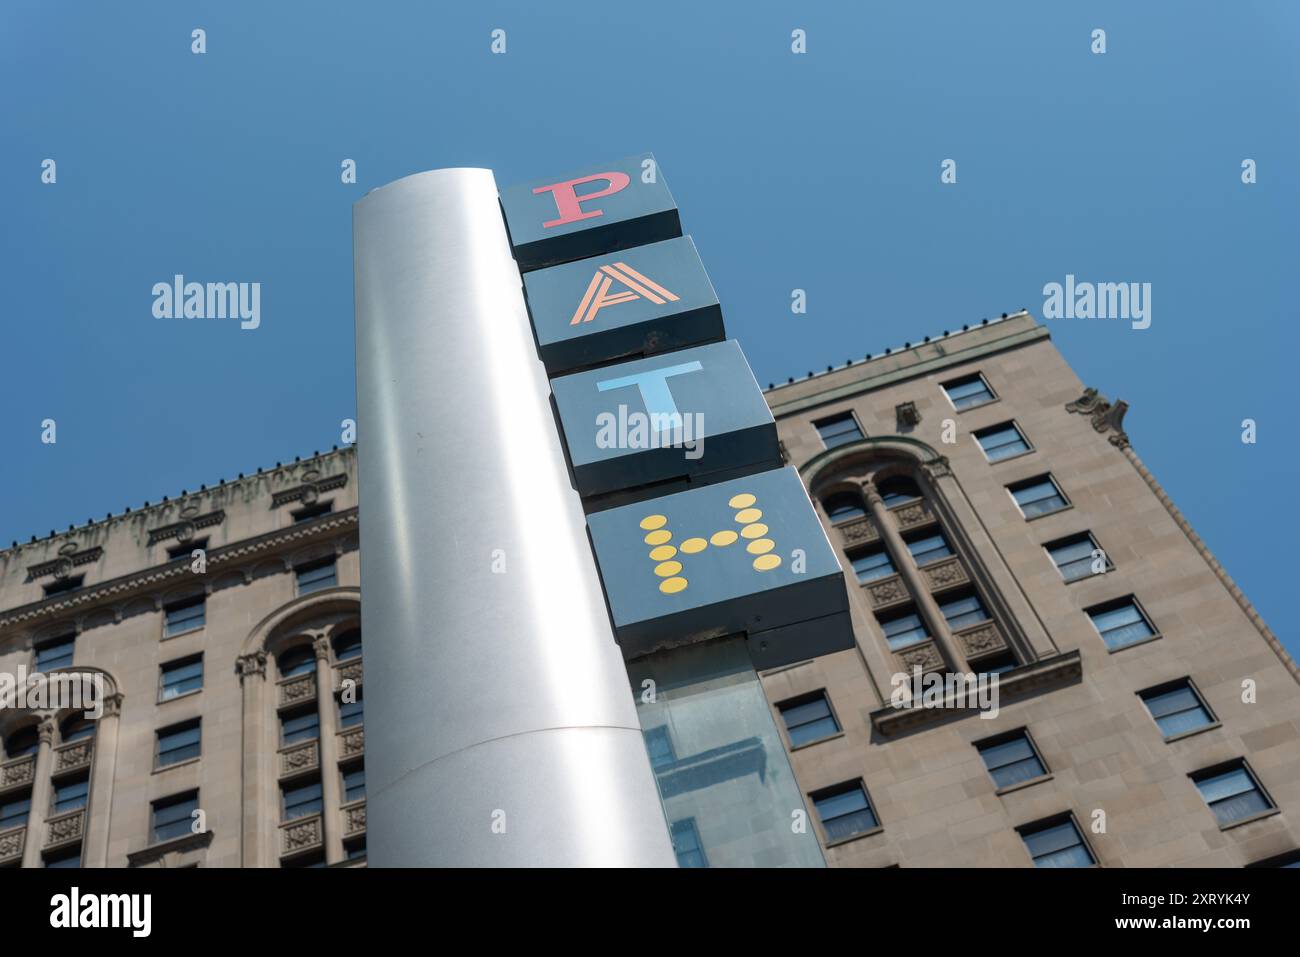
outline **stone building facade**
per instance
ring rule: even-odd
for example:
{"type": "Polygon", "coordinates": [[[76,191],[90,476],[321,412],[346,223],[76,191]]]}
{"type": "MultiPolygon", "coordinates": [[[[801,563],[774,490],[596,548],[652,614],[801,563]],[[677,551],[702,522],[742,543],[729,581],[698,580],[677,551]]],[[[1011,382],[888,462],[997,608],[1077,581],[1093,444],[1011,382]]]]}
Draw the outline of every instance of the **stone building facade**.
{"type": "MultiPolygon", "coordinates": [[[[1236,866],[1295,863],[1300,842],[1300,672],[1137,457],[1122,426],[1126,407],[1082,386],[1034,319],[1019,313],[767,390],[787,461],[799,469],[849,581],[856,647],[758,674],[824,860],[832,866],[1236,866]],[[997,674],[1000,710],[992,719],[965,708],[891,707],[896,674],[997,674]]],[[[365,863],[364,731],[355,452],[348,447],[194,491],[0,551],[0,675],[28,670],[93,675],[105,688],[104,716],[86,723],[73,708],[0,708],[0,866],[356,866],[365,863]]],[[[673,832],[683,866],[707,865],[707,851],[673,832]]]]}

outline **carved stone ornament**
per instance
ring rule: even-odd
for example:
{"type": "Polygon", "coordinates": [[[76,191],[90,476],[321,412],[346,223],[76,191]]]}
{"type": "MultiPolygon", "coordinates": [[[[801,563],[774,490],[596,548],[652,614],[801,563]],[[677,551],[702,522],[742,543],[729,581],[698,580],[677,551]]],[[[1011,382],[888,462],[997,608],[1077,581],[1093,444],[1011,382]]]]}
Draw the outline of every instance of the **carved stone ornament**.
{"type": "Polygon", "coordinates": [[[897,424],[899,431],[913,428],[921,422],[921,414],[913,401],[898,404],[895,408],[897,424]]]}
{"type": "Polygon", "coordinates": [[[1130,444],[1127,435],[1123,428],[1123,420],[1129,406],[1124,400],[1118,400],[1113,404],[1099,393],[1097,388],[1087,388],[1080,398],[1065,405],[1067,412],[1088,415],[1095,431],[1102,434],[1113,432],[1108,438],[1111,443],[1121,449],[1130,444]]]}

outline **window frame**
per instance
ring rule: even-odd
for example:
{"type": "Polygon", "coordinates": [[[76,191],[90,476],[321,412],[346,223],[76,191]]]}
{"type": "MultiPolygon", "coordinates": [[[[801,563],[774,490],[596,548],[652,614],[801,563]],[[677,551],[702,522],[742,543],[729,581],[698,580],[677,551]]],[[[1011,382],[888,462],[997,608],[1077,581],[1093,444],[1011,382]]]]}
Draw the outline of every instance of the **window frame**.
{"type": "Polygon", "coordinates": [[[917,605],[913,602],[896,609],[891,609],[875,614],[876,621],[885,639],[887,649],[893,654],[919,645],[927,641],[934,641],[934,635],[930,634],[928,626],[917,605]],[[915,617],[925,637],[897,647],[890,644],[890,633],[886,629],[886,625],[893,622],[908,617],[915,617]]]}
{"type": "Polygon", "coordinates": [[[902,534],[904,544],[914,564],[919,568],[924,568],[936,563],[958,555],[942,526],[933,525],[924,528],[910,530],[902,534]],[[938,537],[942,541],[947,553],[939,557],[928,559],[923,563],[912,547],[915,542],[938,537]]]}
{"type": "Polygon", "coordinates": [[[1012,419],[971,431],[970,435],[976,442],[988,464],[995,465],[1031,454],[1036,451],[1036,448],[1016,419],[1012,419]],[[981,435],[1003,430],[1008,428],[1013,431],[1024,448],[995,459],[990,456],[989,450],[985,448],[981,440],[981,435]]]}
{"type": "Polygon", "coordinates": [[[1196,788],[1207,808],[1215,818],[1220,831],[1224,831],[1280,813],[1280,808],[1265,787],[1259,775],[1255,773],[1248,760],[1243,756],[1213,765],[1209,767],[1188,773],[1188,777],[1196,788]],[[1230,800],[1245,792],[1239,792],[1212,802],[1207,799],[1200,785],[1202,781],[1226,776],[1235,771],[1243,771],[1253,785],[1253,790],[1266,802],[1266,808],[1225,823],[1219,816],[1213,805],[1230,800]]]}
{"type": "Polygon", "coordinates": [[[1008,483],[1004,486],[1014,506],[1026,522],[1038,520],[1073,508],[1073,503],[1053,474],[1049,471],[1008,483]],[[1062,500],[1062,505],[1049,511],[1037,513],[1031,516],[1026,514],[1021,504],[1015,497],[1015,492],[1044,482],[1049,483],[1055,489],[1056,495],[1062,500]]]}
{"type": "Polygon", "coordinates": [[[206,675],[204,656],[201,652],[195,655],[191,655],[161,663],[159,667],[159,674],[156,703],[160,704],[198,693],[204,690],[206,675]],[[167,689],[166,680],[168,668],[176,669],[190,665],[199,664],[198,687],[179,692],[170,696],[164,696],[167,689]]]}
{"type": "MultiPolygon", "coordinates": [[[[1086,529],[1081,532],[1074,533],[1042,543],[1042,547],[1050,562],[1060,575],[1064,584],[1071,584],[1103,576],[1116,569],[1108,551],[1101,546],[1091,529],[1086,529]],[[1085,540],[1091,544],[1088,573],[1074,578],[1066,577],[1062,566],[1057,563],[1052,553],[1052,549],[1061,549],[1085,540]],[[1100,550],[1105,558],[1106,568],[1101,573],[1091,571],[1091,552],[1100,550]]],[[[1081,559],[1076,559],[1066,564],[1076,564],[1081,559]]]]}
{"type": "MultiPolygon", "coordinates": [[[[206,604],[207,596],[204,592],[173,600],[163,605],[163,638],[166,640],[199,631],[206,627],[206,604]],[[186,610],[195,607],[201,608],[201,614],[197,617],[199,624],[188,624],[178,630],[171,630],[172,624],[170,617],[173,612],[186,610]]],[[[190,618],[182,620],[188,622],[195,619],[190,618]]]]}
{"type": "Polygon", "coordinates": [[[1083,610],[1108,652],[1114,653],[1163,638],[1162,634],[1135,595],[1128,594],[1086,607],[1083,610]],[[1137,612],[1149,630],[1147,635],[1121,645],[1113,646],[1106,641],[1105,634],[1097,625],[1094,613],[1104,614],[1119,609],[1130,604],[1137,612]]]}
{"type": "Polygon", "coordinates": [[[812,746],[844,735],[844,729],[833,706],[830,696],[825,687],[777,702],[774,706],[780,719],[780,727],[788,750],[793,751],[812,746]],[[827,714],[796,725],[792,728],[786,716],[786,712],[820,701],[825,703],[827,714]],[[792,730],[825,721],[828,717],[835,729],[825,734],[796,743],[792,730]]]}
{"type": "Polygon", "coordinates": [[[975,372],[939,383],[940,387],[953,409],[958,413],[985,406],[999,401],[1000,397],[993,389],[987,378],[980,369],[975,372]],[[963,383],[977,378],[982,384],[989,396],[988,400],[968,405],[959,407],[953,399],[949,391],[949,386],[963,383]]]}
{"type": "Polygon", "coordinates": [[[303,596],[338,586],[337,555],[328,556],[305,561],[298,565],[294,566],[295,582],[295,592],[297,596],[303,596]],[[310,583],[314,586],[304,591],[302,585],[302,576],[306,573],[317,571],[326,567],[331,569],[330,581],[328,584],[318,585],[314,582],[310,583]]]}
{"type": "Polygon", "coordinates": [[[1001,795],[1052,779],[1054,775],[1027,726],[1023,726],[971,742],[978,752],[990,779],[995,783],[995,794],[1001,795]],[[990,767],[985,752],[990,749],[1022,739],[1027,743],[1032,756],[1039,766],[1039,773],[1031,777],[1005,784],[999,783],[994,771],[1028,760],[1023,758],[1001,765],[997,768],[990,767]]]}
{"type": "Polygon", "coordinates": [[[91,784],[89,768],[78,773],[57,779],[51,782],[48,811],[48,817],[52,818],[78,810],[85,811],[89,805],[89,796],[91,784]],[[81,803],[71,806],[60,808],[60,789],[79,784],[84,784],[84,789],[79,796],[81,803]]]}
{"type": "Polygon", "coordinates": [[[1221,727],[1221,722],[1206,700],[1204,695],[1189,675],[1158,684],[1135,692],[1143,704],[1145,710],[1167,744],[1172,742],[1221,727]],[[1165,733],[1157,718],[1152,711],[1148,699],[1168,694],[1184,688],[1190,690],[1206,717],[1206,723],[1195,728],[1169,735],[1165,733]]]}
{"type": "Polygon", "coordinates": [[[883,539],[875,543],[853,547],[845,551],[845,556],[849,564],[849,572],[860,586],[865,586],[898,575],[899,571],[888,548],[883,539]],[[885,557],[885,564],[889,569],[886,573],[865,579],[861,577],[854,563],[859,559],[875,555],[877,552],[885,557]]]}
{"type": "Polygon", "coordinates": [[[322,727],[320,712],[315,702],[300,707],[281,710],[277,715],[279,727],[278,731],[279,749],[287,748],[298,745],[308,741],[321,739],[322,727]],[[315,717],[315,735],[299,737],[289,741],[285,740],[285,721],[310,716],[315,717]]]}
{"type": "Polygon", "coordinates": [[[325,810],[323,785],[319,776],[309,777],[280,782],[280,823],[286,823],[317,815],[322,815],[325,810]],[[292,791],[309,791],[314,786],[316,793],[316,797],[294,804],[295,808],[314,803],[319,805],[316,809],[297,814],[291,817],[288,813],[290,807],[287,801],[288,793],[292,791]]]}
{"type": "Polygon", "coordinates": [[[1038,859],[1047,855],[1035,856],[1028,845],[1027,836],[1035,835],[1067,823],[1071,824],[1082,848],[1091,861],[1086,867],[1101,867],[1100,860],[1072,811],[1068,811],[1021,825],[1014,828],[1022,841],[1022,845],[1030,859],[1032,866],[1039,868],[1038,859]]]}
{"type": "MultiPolygon", "coordinates": [[[[868,837],[883,831],[884,825],[863,779],[859,777],[808,792],[807,798],[812,805],[817,826],[820,830],[824,846],[831,847],[868,837]],[[866,809],[874,823],[870,826],[854,833],[832,838],[817,802],[850,793],[856,790],[861,794],[866,803],[866,809]]],[[[851,814],[860,813],[860,809],[832,817],[832,821],[847,817],[851,814]]]]}
{"type": "Polygon", "coordinates": [[[31,672],[35,673],[48,674],[72,667],[75,660],[77,639],[78,635],[75,631],[67,632],[33,643],[32,649],[31,672]],[[67,663],[58,665],[49,670],[41,664],[41,656],[46,650],[64,646],[68,646],[67,663]]]}
{"type": "Polygon", "coordinates": [[[844,411],[826,416],[812,421],[811,423],[821,442],[824,450],[829,450],[867,438],[867,433],[863,429],[854,409],[849,409],[844,411]],[[829,423],[846,420],[852,423],[853,429],[857,432],[857,436],[837,443],[833,445],[828,444],[822,430],[822,426],[829,423]]]}
{"type": "Polygon", "coordinates": [[[201,790],[194,788],[156,799],[150,802],[150,845],[163,844],[186,836],[191,833],[194,820],[193,811],[200,809],[199,797],[201,790]],[[165,823],[164,827],[170,827],[184,822],[185,828],[177,834],[170,834],[164,837],[159,836],[158,812],[176,806],[190,804],[192,800],[192,806],[187,814],[165,823]]]}
{"type": "Polygon", "coordinates": [[[870,512],[865,497],[858,491],[844,489],[832,493],[819,499],[819,503],[829,522],[834,528],[848,523],[866,518],[870,512]],[[836,519],[833,515],[829,504],[839,498],[847,499],[851,497],[856,498],[858,505],[859,513],[847,517],[836,519]]]}
{"type": "Polygon", "coordinates": [[[152,770],[161,771],[200,760],[202,755],[202,717],[196,717],[155,730],[154,762],[152,770]],[[164,737],[179,734],[191,730],[198,730],[198,738],[196,742],[175,747],[170,751],[178,751],[193,747],[198,749],[196,753],[166,763],[162,760],[164,755],[163,746],[164,737]]]}

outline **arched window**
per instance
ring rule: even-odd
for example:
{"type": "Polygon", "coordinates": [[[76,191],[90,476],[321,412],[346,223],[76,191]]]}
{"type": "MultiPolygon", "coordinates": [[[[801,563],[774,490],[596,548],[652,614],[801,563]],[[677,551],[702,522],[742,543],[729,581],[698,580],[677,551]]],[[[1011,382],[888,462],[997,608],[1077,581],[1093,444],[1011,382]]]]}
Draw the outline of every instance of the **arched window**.
{"type": "Polygon", "coordinates": [[[68,743],[93,737],[95,733],[95,725],[93,721],[77,715],[66,719],[61,726],[60,735],[62,743],[68,743]]]}
{"type": "Polygon", "coordinates": [[[881,480],[877,485],[877,489],[887,507],[889,507],[913,500],[920,497],[920,492],[915,482],[910,478],[903,476],[896,476],[881,480]]]}
{"type": "Polygon", "coordinates": [[[338,662],[362,657],[362,638],[360,629],[351,629],[337,636],[334,640],[335,657],[338,662]]]}
{"type": "Polygon", "coordinates": [[[314,673],[316,668],[316,659],[314,651],[311,646],[293,648],[281,654],[278,658],[278,665],[281,677],[286,678],[298,675],[314,673]]]}
{"type": "Polygon", "coordinates": [[[832,495],[823,500],[823,505],[831,522],[836,524],[865,516],[866,512],[864,504],[860,496],[851,492],[840,492],[832,495]]]}
{"type": "Polygon", "coordinates": [[[14,758],[35,753],[39,747],[39,738],[36,726],[30,726],[13,732],[5,741],[5,754],[7,758],[14,758]]]}

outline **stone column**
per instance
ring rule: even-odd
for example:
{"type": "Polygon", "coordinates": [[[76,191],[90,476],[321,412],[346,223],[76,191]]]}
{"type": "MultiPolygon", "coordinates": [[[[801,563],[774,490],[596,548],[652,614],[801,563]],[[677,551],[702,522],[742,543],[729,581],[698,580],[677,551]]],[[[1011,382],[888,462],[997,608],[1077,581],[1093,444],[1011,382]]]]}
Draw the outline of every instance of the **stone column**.
{"type": "Polygon", "coordinates": [[[316,659],[316,676],[319,731],[319,756],[323,803],[322,814],[323,838],[327,865],[343,861],[341,802],[341,783],[338,764],[338,745],[336,733],[338,724],[337,709],[334,702],[333,683],[329,639],[322,635],[315,638],[313,642],[316,659]]]}
{"type": "Polygon", "coordinates": [[[237,662],[242,694],[242,764],[243,792],[241,796],[241,866],[248,867],[274,866],[277,849],[272,849],[270,845],[278,836],[275,819],[268,823],[264,810],[263,792],[266,761],[264,746],[266,714],[265,696],[267,655],[264,649],[240,656],[237,662]]]}
{"type": "Polygon", "coordinates": [[[41,721],[38,730],[39,746],[35,763],[31,800],[31,807],[28,819],[22,866],[28,868],[42,867],[41,851],[44,843],[45,821],[48,815],[51,792],[52,743],[56,727],[53,715],[46,715],[41,721]]]}
{"type": "Polygon", "coordinates": [[[91,783],[86,816],[82,863],[84,867],[107,867],[107,862],[116,766],[117,741],[122,695],[118,693],[106,698],[103,703],[103,711],[97,722],[93,748],[91,783]]]}
{"type": "Polygon", "coordinates": [[[914,597],[919,615],[925,623],[948,667],[957,672],[969,672],[969,667],[929,589],[928,584],[917,567],[897,527],[893,517],[873,483],[867,480],[862,487],[882,539],[888,548],[897,569],[914,597]]]}

